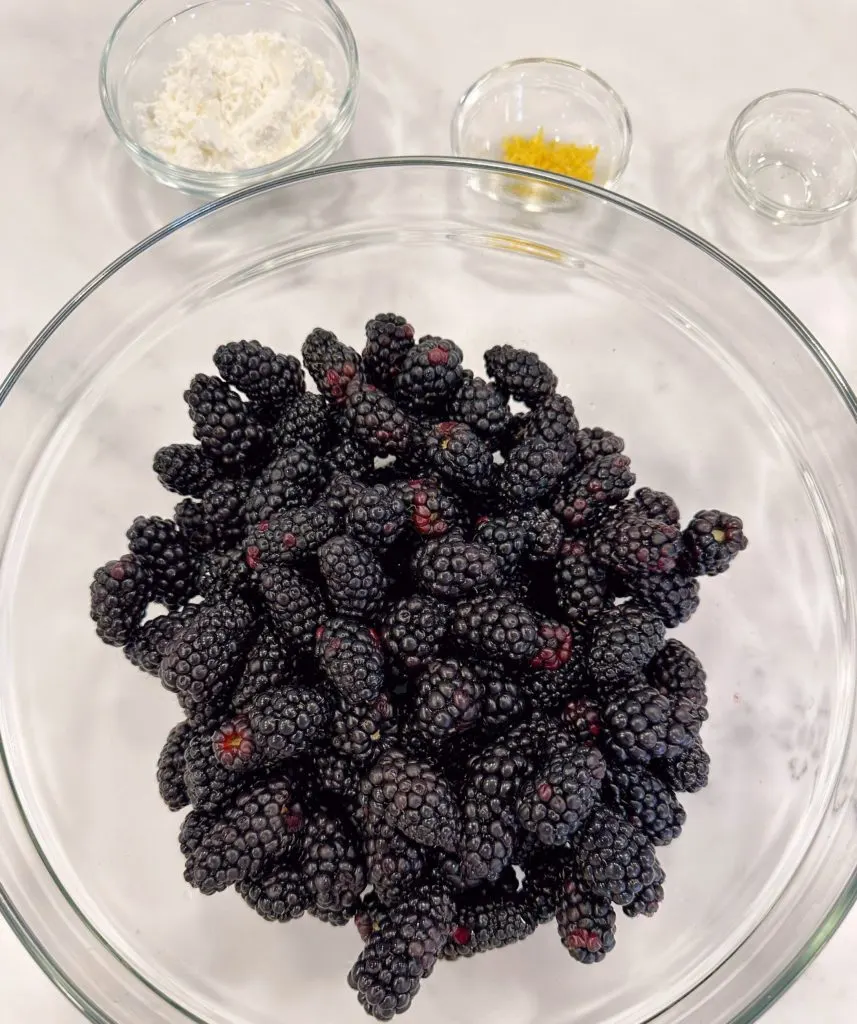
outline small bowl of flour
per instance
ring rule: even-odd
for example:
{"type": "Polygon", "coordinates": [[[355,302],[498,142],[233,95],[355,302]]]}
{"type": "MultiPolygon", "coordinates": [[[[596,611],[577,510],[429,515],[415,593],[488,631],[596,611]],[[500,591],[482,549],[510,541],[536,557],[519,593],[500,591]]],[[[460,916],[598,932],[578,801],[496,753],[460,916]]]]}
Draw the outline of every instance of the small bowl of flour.
{"type": "Polygon", "coordinates": [[[213,196],[324,162],[339,148],[351,127],[355,113],[359,62],[356,45],[345,17],[330,0],[192,0],[140,0],[121,18],[103,51],[100,80],[102,104],[111,127],[137,163],[160,182],[190,193],[213,196]]]}

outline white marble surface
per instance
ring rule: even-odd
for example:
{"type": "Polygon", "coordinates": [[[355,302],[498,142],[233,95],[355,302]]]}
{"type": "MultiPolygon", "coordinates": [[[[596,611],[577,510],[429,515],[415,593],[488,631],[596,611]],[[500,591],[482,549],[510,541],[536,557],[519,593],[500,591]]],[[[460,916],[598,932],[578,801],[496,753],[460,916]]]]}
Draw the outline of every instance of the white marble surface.
{"type": "MultiPolygon", "coordinates": [[[[807,5],[801,0],[726,0],[706,5],[664,0],[637,4],[608,0],[596,5],[574,0],[543,0],[526,8],[507,0],[342,0],[361,49],[364,78],[357,122],[345,156],[447,152],[449,113],[462,88],[493,64],[520,56],[551,55],[582,61],[602,73],[627,100],[637,142],[622,190],[688,224],[746,263],[802,317],[853,381],[857,378],[857,347],[853,344],[857,293],[857,222],[854,215],[819,228],[775,231],[744,212],[731,197],[723,176],[722,149],[732,118],[749,98],[774,88],[802,86],[826,90],[857,106],[853,48],[857,32],[855,0],[828,0],[822,5],[807,5]]],[[[103,120],[97,96],[97,64],[101,43],[124,6],[124,0],[31,0],[0,5],[0,121],[6,130],[1,175],[0,373],[5,371],[23,346],[79,285],[140,237],[193,204],[149,181],[127,161],[103,120]]],[[[765,1016],[766,1024],[802,1024],[807,1018],[836,1024],[852,1021],[857,992],[850,943],[857,941],[857,917],[852,917],[798,984],[765,1016]]],[[[80,1019],[19,948],[10,931],[0,925],[0,993],[5,1024],[34,1020],[66,1024],[80,1019]]]]}

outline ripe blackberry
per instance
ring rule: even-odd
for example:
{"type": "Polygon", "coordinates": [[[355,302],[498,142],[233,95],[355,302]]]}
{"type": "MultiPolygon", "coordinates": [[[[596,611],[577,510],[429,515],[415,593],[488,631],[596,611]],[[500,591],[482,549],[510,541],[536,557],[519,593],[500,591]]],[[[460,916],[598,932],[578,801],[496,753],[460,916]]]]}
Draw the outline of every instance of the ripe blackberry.
{"type": "Polygon", "coordinates": [[[414,330],[404,317],[391,313],[380,313],[367,322],[365,330],[367,340],[362,353],[363,370],[368,382],[382,389],[389,389],[397,376],[404,358],[414,348],[414,330]]]}
{"type": "Polygon", "coordinates": [[[581,670],[575,659],[554,670],[530,670],[522,677],[521,684],[522,692],[528,700],[531,708],[536,711],[553,714],[557,711],[579,692],[581,684],[581,670]]]}
{"type": "Polygon", "coordinates": [[[663,883],[665,879],[665,873],[659,863],[656,862],[655,878],[651,884],[645,886],[630,903],[623,906],[623,913],[628,917],[632,918],[642,915],[650,918],[657,912],[664,898],[663,883]]]}
{"type": "Polygon", "coordinates": [[[124,654],[135,667],[154,676],[159,676],[160,664],[170,643],[178,632],[194,618],[198,612],[199,606],[192,604],[183,609],[153,618],[144,623],[135,633],[132,639],[124,647],[124,654]]]}
{"type": "Polygon", "coordinates": [[[185,817],[179,831],[178,841],[181,854],[186,859],[201,843],[203,838],[215,824],[214,818],[195,809],[191,809],[185,817]]]}
{"type": "Polygon", "coordinates": [[[409,516],[407,507],[398,489],[392,489],[379,484],[364,489],[352,502],[345,519],[345,529],[353,538],[370,547],[378,549],[391,546],[399,537],[407,524],[409,516]]]}
{"type": "Polygon", "coordinates": [[[487,490],[495,480],[495,466],[491,449],[471,428],[462,423],[447,421],[433,425],[425,434],[421,442],[424,455],[430,468],[455,486],[469,492],[479,492],[487,490]]]}
{"type": "Polygon", "coordinates": [[[372,761],[391,741],[395,733],[395,724],[393,707],[387,694],[382,693],[374,702],[360,705],[349,705],[341,702],[334,710],[331,725],[331,744],[337,752],[358,764],[362,764],[372,761]]]}
{"type": "Polygon", "coordinates": [[[315,648],[316,664],[323,677],[331,683],[345,703],[355,705],[373,701],[378,698],[384,685],[384,658],[379,638],[375,631],[356,621],[339,617],[329,617],[320,624],[316,633],[315,648]]]}
{"type": "Polygon", "coordinates": [[[395,394],[409,409],[419,412],[441,406],[451,398],[462,382],[464,374],[462,350],[452,341],[428,335],[421,338],[416,346],[408,352],[402,362],[394,383],[395,394]]]}
{"type": "Polygon", "coordinates": [[[474,539],[492,551],[497,559],[505,576],[516,569],[524,554],[526,547],[526,529],[523,523],[514,516],[506,517],[485,518],[477,523],[477,527],[474,533],[474,539]]]}
{"type": "Polygon", "coordinates": [[[397,487],[408,512],[413,529],[422,536],[437,537],[447,533],[451,528],[461,522],[463,514],[460,504],[453,496],[443,491],[439,483],[431,478],[423,478],[406,481],[397,487]]]}
{"type": "Polygon", "coordinates": [[[574,750],[555,754],[523,786],[519,794],[516,811],[520,824],[547,846],[564,846],[585,821],[597,802],[606,770],[604,758],[595,747],[581,747],[574,750]]]}
{"type": "Polygon", "coordinates": [[[321,481],[317,457],[313,449],[303,442],[298,442],[291,448],[282,450],[261,472],[252,483],[245,504],[245,517],[247,524],[251,526],[270,519],[273,514],[282,509],[290,509],[305,505],[311,500],[320,487],[321,481]]]}
{"type": "Polygon", "coordinates": [[[680,518],[680,511],[674,499],[664,492],[655,491],[647,487],[643,487],[636,490],[633,497],[633,502],[639,509],[644,518],[675,526],[679,524],[680,518]]]}
{"type": "Polygon", "coordinates": [[[190,856],[185,871],[185,880],[207,896],[247,879],[255,879],[261,876],[267,863],[282,856],[295,846],[297,833],[304,827],[304,812],[294,793],[290,782],[284,779],[262,781],[255,787],[238,795],[222,812],[222,816],[190,856]]]}
{"type": "Polygon", "coordinates": [[[259,570],[267,566],[299,566],[313,558],[322,544],[335,534],[339,525],[339,514],[321,500],[312,506],[282,510],[274,514],[270,519],[258,524],[244,541],[244,563],[251,570],[259,570]]]}
{"type": "Polygon", "coordinates": [[[743,532],[743,523],[740,518],[717,510],[703,510],[696,513],[687,526],[682,536],[685,549],[684,568],[689,574],[714,576],[726,571],[736,556],[747,547],[748,541],[743,532]]]}
{"type": "Polygon", "coordinates": [[[590,525],[611,506],[626,498],[636,479],[635,475],[630,469],[630,460],[625,455],[606,455],[585,464],[583,469],[566,485],[565,494],[554,502],[553,511],[563,522],[567,530],[574,531],[590,525]]]}
{"type": "Polygon", "coordinates": [[[537,626],[535,618],[525,606],[498,594],[491,594],[460,602],[456,607],[450,634],[462,645],[484,653],[491,657],[500,657],[511,660],[528,661],[536,655],[539,649],[537,626]]]}
{"type": "Polygon", "coordinates": [[[374,465],[374,458],[370,451],[362,444],[350,435],[341,438],[330,448],[319,457],[319,471],[322,478],[327,481],[340,472],[355,474],[365,478],[372,472],[374,465]]]}
{"type": "Polygon", "coordinates": [[[384,620],[382,636],[386,648],[405,668],[412,671],[423,667],[438,651],[441,642],[448,633],[453,613],[449,607],[429,597],[416,594],[401,599],[390,608],[384,620]]]}
{"type": "Polygon", "coordinates": [[[483,686],[484,694],[483,699],[482,724],[487,729],[496,730],[521,717],[525,709],[525,702],[518,679],[510,677],[507,664],[483,659],[470,667],[483,686]]]}
{"type": "Polygon", "coordinates": [[[506,503],[513,508],[528,507],[540,500],[553,496],[558,490],[565,473],[565,462],[559,450],[540,438],[525,441],[510,451],[501,470],[499,480],[499,491],[506,503]]]}
{"type": "Polygon", "coordinates": [[[341,516],[348,509],[358,495],[364,490],[367,485],[361,481],[354,478],[348,474],[340,472],[333,475],[328,482],[324,490],[320,496],[319,501],[336,514],[341,516]]]}
{"type": "Polygon", "coordinates": [[[276,451],[284,451],[293,447],[299,443],[304,443],[317,452],[323,445],[329,433],[331,424],[328,415],[328,406],[320,395],[313,393],[305,393],[294,398],[271,429],[271,440],[276,451]]]}
{"type": "Polygon", "coordinates": [[[545,509],[534,508],[525,510],[517,510],[513,518],[523,526],[525,533],[525,550],[527,559],[534,563],[552,562],[558,557],[564,536],[562,524],[551,512],[545,509]]]}
{"type": "Polygon", "coordinates": [[[216,468],[199,444],[172,444],[161,448],[156,452],[153,461],[153,469],[162,485],[168,490],[183,495],[199,498],[216,478],[216,468]]]}
{"type": "Polygon", "coordinates": [[[494,379],[502,389],[518,400],[531,407],[537,406],[555,392],[557,379],[552,370],[533,353],[507,345],[497,346],[487,349],[484,355],[485,364],[488,375],[494,379]]]}
{"type": "Polygon", "coordinates": [[[671,714],[670,701],[656,690],[643,682],[619,692],[605,704],[602,710],[603,741],[605,750],[615,763],[624,764],[628,762],[645,765],[655,758],[663,757],[667,751],[671,714]]]}
{"type": "Polygon", "coordinates": [[[319,548],[319,568],[325,584],[329,601],[338,612],[345,615],[365,616],[378,613],[383,605],[389,581],[372,551],[348,536],[334,536],[319,548]]]}
{"type": "Polygon", "coordinates": [[[157,778],[160,796],[170,810],[177,811],[188,805],[189,799],[184,780],[185,762],[185,749],[192,733],[190,726],[185,722],[181,722],[171,729],[159,756],[157,766],[157,778]]]}
{"type": "Polygon", "coordinates": [[[589,697],[576,696],[567,701],[561,712],[561,720],[564,728],[568,731],[575,742],[584,745],[591,745],[597,742],[603,728],[601,718],[600,706],[589,697]]]}
{"type": "Polygon", "coordinates": [[[575,442],[579,464],[584,466],[604,456],[617,455],[624,451],[624,440],[610,431],[599,427],[583,428],[577,432],[575,442]]]}
{"type": "Polygon", "coordinates": [[[633,678],[643,671],[664,643],[665,629],[662,621],[650,612],[639,608],[629,602],[618,607],[605,609],[594,619],[588,661],[588,670],[594,682],[599,685],[614,686],[624,680],[633,678]]]}
{"type": "Polygon", "coordinates": [[[282,410],[292,399],[305,392],[304,374],[299,360],[293,356],[280,354],[254,340],[242,340],[219,345],[213,356],[213,360],[222,378],[242,392],[269,416],[282,410]]]}
{"type": "Polygon", "coordinates": [[[453,658],[431,660],[416,680],[414,704],[415,724],[423,733],[436,741],[444,741],[452,735],[472,728],[479,723],[482,710],[483,688],[467,665],[453,658]]]}
{"type": "Polygon", "coordinates": [[[677,527],[631,515],[612,518],[595,532],[592,555],[604,564],[613,567],[619,574],[669,573],[675,569],[682,552],[681,535],[677,527]]]}
{"type": "MultiPolygon", "coordinates": [[[[174,507],[173,516],[177,525],[193,549],[198,552],[206,552],[214,549],[219,546],[219,541],[214,532],[214,528],[203,511],[202,502],[187,498],[180,502],[174,507]]],[[[239,513],[243,504],[242,498],[239,513]]],[[[243,514],[241,520],[243,526],[243,514]]]]}
{"type": "Polygon", "coordinates": [[[609,581],[607,569],[593,558],[587,543],[579,539],[568,539],[563,542],[554,573],[554,579],[557,605],[571,622],[578,622],[598,613],[610,604],[609,594],[609,581]]]}
{"type": "Polygon", "coordinates": [[[554,394],[536,406],[532,411],[525,427],[524,435],[526,439],[540,439],[559,452],[566,466],[574,463],[577,457],[577,442],[576,437],[579,425],[571,399],[565,396],[554,394]]]}
{"type": "Polygon", "coordinates": [[[364,860],[355,838],[345,824],[330,813],[322,811],[308,818],[300,868],[303,879],[311,897],[310,911],[316,916],[332,924],[343,924],[355,914],[359,904],[359,897],[366,885],[366,873],[364,860]]]}
{"type": "Polygon", "coordinates": [[[289,567],[271,566],[262,569],[258,574],[258,585],[272,623],[282,636],[300,647],[309,647],[312,643],[318,623],[324,608],[320,591],[315,585],[289,567]]]}
{"type": "Polygon", "coordinates": [[[246,785],[246,778],[239,772],[233,772],[223,767],[214,756],[211,743],[211,732],[208,728],[196,732],[188,739],[185,751],[184,781],[189,800],[196,812],[210,816],[219,814],[221,807],[237,793],[241,787],[246,785]]]}
{"type": "Polygon", "coordinates": [[[184,395],[193,425],[194,437],[198,440],[207,456],[227,468],[239,468],[254,461],[262,445],[264,434],[248,406],[237,392],[217,376],[197,374],[192,380],[184,395]]]}
{"type": "MultiPolygon", "coordinates": [[[[546,847],[537,841],[532,851],[522,851],[520,843],[516,859],[520,860],[525,876],[521,891],[522,900],[527,912],[537,926],[546,923],[554,918],[562,900],[565,888],[566,879],[570,873],[572,860],[569,848],[552,848],[546,847]]],[[[526,833],[528,842],[534,838],[534,833],[526,833]]]]}
{"type": "Polygon", "coordinates": [[[568,626],[553,620],[544,620],[538,624],[536,639],[537,650],[530,660],[530,665],[537,670],[556,671],[568,663],[572,655],[573,645],[572,633],[568,626]]]}
{"type": "Polygon", "coordinates": [[[465,378],[449,404],[449,413],[455,421],[465,424],[481,437],[491,441],[501,438],[505,433],[511,416],[507,396],[497,386],[478,377],[465,378]]]}
{"type": "Polygon", "coordinates": [[[332,714],[332,708],[328,698],[321,692],[304,686],[286,685],[277,689],[258,694],[248,706],[246,712],[257,756],[261,761],[272,762],[297,757],[308,749],[322,737],[326,731],[332,714]]]}
{"type": "Polygon", "coordinates": [[[264,760],[259,750],[253,730],[246,715],[240,714],[224,721],[214,731],[211,739],[212,751],[216,760],[222,767],[235,772],[242,771],[260,766],[264,760]]]}
{"type": "Polygon", "coordinates": [[[669,697],[685,696],[699,707],[707,706],[706,674],[701,663],[693,651],[677,639],[669,639],[652,660],[648,668],[648,677],[652,685],[665,695],[669,697]]]}
{"type": "Polygon", "coordinates": [[[366,859],[367,882],[384,905],[396,905],[418,886],[426,871],[426,858],[424,849],[408,839],[382,819],[373,821],[371,831],[365,836],[363,849],[366,859]]]}
{"type": "Polygon", "coordinates": [[[575,879],[568,879],[562,900],[556,915],[557,926],[561,941],[573,959],[583,964],[600,963],[615,946],[615,928],[616,916],[609,899],[596,895],[575,879]]]}
{"type": "Polygon", "coordinates": [[[581,883],[592,893],[623,906],[629,904],[645,887],[653,884],[659,867],[653,848],[646,838],[631,825],[603,806],[597,804],[588,822],[578,834],[576,845],[576,871],[581,883]]]}
{"type": "Polygon", "coordinates": [[[667,760],[658,761],[654,767],[670,788],[677,792],[695,793],[706,787],[708,783],[710,764],[710,757],[703,747],[701,741],[698,737],[690,748],[667,760]]]}
{"type": "Polygon", "coordinates": [[[312,897],[306,886],[302,870],[287,861],[270,866],[259,878],[241,880],[235,888],[239,894],[252,909],[267,921],[282,923],[300,918],[312,903],[312,897]]]}
{"type": "Polygon", "coordinates": [[[186,541],[180,533],[174,521],[155,516],[149,517],[137,516],[126,533],[130,551],[148,571],[151,578],[153,599],[172,609],[182,606],[196,593],[198,567],[186,541]]]}
{"type": "Polygon", "coordinates": [[[254,617],[247,605],[236,600],[228,604],[203,606],[193,620],[181,629],[170,644],[160,666],[160,677],[164,686],[176,694],[188,720],[194,726],[210,724],[228,698],[235,671],[250,643],[254,617]]]}
{"type": "Polygon", "coordinates": [[[447,536],[430,539],[416,553],[412,565],[416,579],[423,589],[440,598],[457,598],[494,587],[499,580],[499,564],[490,549],[480,544],[468,541],[459,533],[455,531],[447,536]]]}
{"type": "Polygon", "coordinates": [[[667,628],[674,628],[688,621],[698,609],[700,602],[698,580],[676,572],[671,573],[652,573],[648,575],[639,575],[627,580],[627,590],[637,606],[650,611],[659,617],[667,628]]]}
{"type": "Polygon", "coordinates": [[[649,838],[653,845],[666,846],[680,835],[687,816],[675,795],[663,781],[646,768],[626,764],[621,766],[614,766],[610,771],[605,789],[614,807],[621,811],[630,823],[649,838]]]}
{"type": "Polygon", "coordinates": [[[222,553],[209,551],[200,557],[197,588],[205,603],[227,602],[237,597],[247,600],[251,590],[251,573],[243,556],[243,551],[239,548],[222,553]]]}
{"type": "Polygon", "coordinates": [[[145,613],[152,594],[153,583],[149,569],[135,555],[127,554],[116,560],[112,560],[95,570],[90,588],[90,616],[95,623],[97,635],[105,644],[120,647],[132,641],[145,613]]]}
{"type": "Polygon", "coordinates": [[[334,334],[321,328],[315,328],[304,341],[301,349],[304,364],[318,387],[319,393],[330,402],[341,404],[345,401],[346,390],[351,381],[362,380],[361,357],[357,352],[340,342],[334,334]]]}
{"type": "Polygon", "coordinates": [[[356,800],[358,793],[358,780],[354,770],[354,765],[347,759],[332,749],[321,749],[316,752],[313,766],[317,783],[321,790],[335,794],[351,802],[356,800]]]}
{"type": "Polygon", "coordinates": [[[295,681],[294,665],[295,661],[294,653],[284,638],[270,628],[265,628],[248,650],[242,673],[232,694],[231,702],[234,709],[240,711],[245,710],[251,701],[259,694],[273,690],[288,682],[295,681]]]}
{"type": "Polygon", "coordinates": [[[198,504],[187,500],[175,506],[174,517],[182,533],[197,550],[206,551],[215,547],[232,548],[239,543],[244,531],[244,505],[247,499],[250,483],[246,480],[216,480],[206,492],[198,504]]]}
{"type": "Polygon", "coordinates": [[[352,384],[347,391],[346,412],[354,437],[375,456],[401,455],[409,450],[413,425],[411,419],[389,396],[369,385],[352,384]]]}
{"type": "Polygon", "coordinates": [[[507,892],[502,886],[486,885],[465,894],[457,901],[455,917],[441,957],[446,960],[456,960],[510,945],[523,940],[534,932],[535,924],[520,894],[507,892]]]}

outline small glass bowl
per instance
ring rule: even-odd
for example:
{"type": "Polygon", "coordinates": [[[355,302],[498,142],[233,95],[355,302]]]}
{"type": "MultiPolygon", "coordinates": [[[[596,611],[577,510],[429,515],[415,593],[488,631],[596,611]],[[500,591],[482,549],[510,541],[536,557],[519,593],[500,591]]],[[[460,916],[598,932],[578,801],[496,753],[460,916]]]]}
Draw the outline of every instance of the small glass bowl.
{"type": "Polygon", "coordinates": [[[355,114],[359,68],[357,45],[347,20],[332,0],[140,0],[122,16],[105,45],[100,64],[100,91],[103,110],[113,130],[138,165],[162,183],[185,192],[213,197],[287,173],[322,164],[340,147],[352,126],[355,114]],[[336,113],[311,142],[281,160],[254,168],[222,173],[177,166],[150,151],[142,143],[137,103],[149,101],[157,94],[164,72],[179,51],[198,35],[247,33],[253,31],[275,31],[298,41],[323,60],[334,80],[336,113]]]}
{"type": "Polygon", "coordinates": [[[598,147],[593,182],[607,188],[616,184],[627,166],[632,144],[632,129],[627,109],[618,94],[601,78],[583,66],[563,60],[548,58],[527,58],[500,65],[485,74],[465,91],[458,103],[451,124],[451,146],[456,156],[497,160],[503,160],[503,138],[512,135],[531,136],[541,129],[546,139],[598,147]]]}
{"type": "Polygon", "coordinates": [[[726,148],[726,163],[734,188],[751,209],[779,223],[798,225],[814,224],[832,218],[857,200],[857,113],[830,95],[810,90],[781,90],[762,95],[743,110],[733,125],[726,148]]]}

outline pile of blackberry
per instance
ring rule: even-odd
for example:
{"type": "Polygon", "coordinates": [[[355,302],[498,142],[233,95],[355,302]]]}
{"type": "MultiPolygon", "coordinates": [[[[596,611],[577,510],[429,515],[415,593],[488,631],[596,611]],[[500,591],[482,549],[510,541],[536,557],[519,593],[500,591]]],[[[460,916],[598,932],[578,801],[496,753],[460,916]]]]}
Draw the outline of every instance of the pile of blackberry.
{"type": "Polygon", "coordinates": [[[181,497],[172,518],[138,516],[127,531],[128,551],[94,571],[90,607],[98,635],[175,695],[182,718],[167,738],[156,767],[161,796],[171,811],[190,807],[178,835],[188,883],[207,895],[232,887],[263,919],[286,922],[307,914],[336,927],[353,920],[366,944],[347,978],[367,1012],[382,1021],[406,1010],[438,960],[457,960],[521,940],[552,919],[570,956],[584,964],[600,962],[615,946],[616,906],[630,917],[655,914],[664,896],[664,874],[655,851],[679,836],[686,818],[678,796],[706,786],[710,764],[700,734],[707,716],[706,675],[694,652],[666,634],[697,612],[700,578],[722,574],[747,543],[740,518],[704,509],[684,524],[671,496],[636,484],[622,438],[601,427],[580,427],[571,400],[557,393],[557,377],[536,354],[502,344],[485,352],[485,378],[467,369],[455,342],[431,335],[419,339],[404,317],[381,313],[368,322],[362,353],[320,328],[305,338],[302,362],[250,340],[224,344],[213,355],[218,374],[197,374],[184,394],[197,443],[172,443],[155,453],[154,469],[163,486],[181,497]]]}

